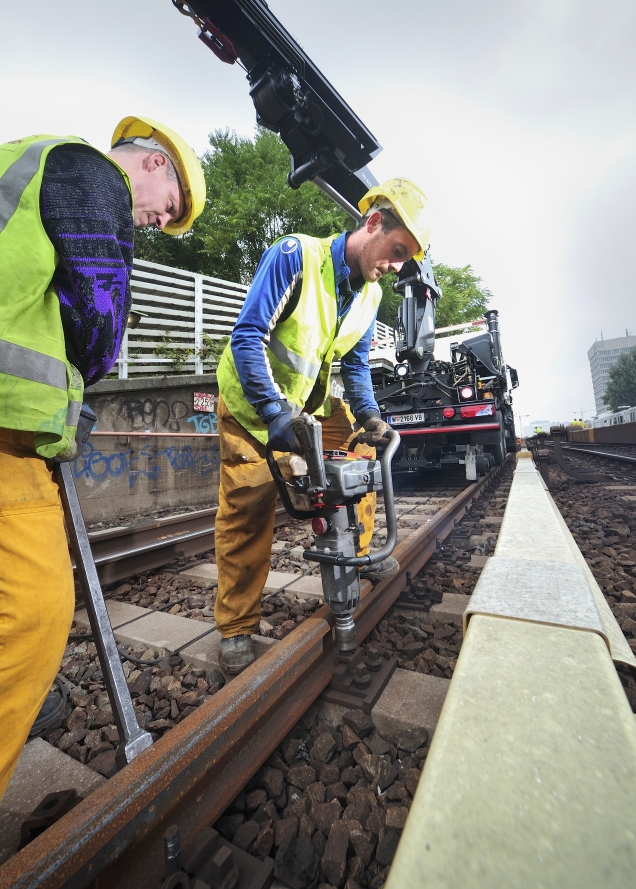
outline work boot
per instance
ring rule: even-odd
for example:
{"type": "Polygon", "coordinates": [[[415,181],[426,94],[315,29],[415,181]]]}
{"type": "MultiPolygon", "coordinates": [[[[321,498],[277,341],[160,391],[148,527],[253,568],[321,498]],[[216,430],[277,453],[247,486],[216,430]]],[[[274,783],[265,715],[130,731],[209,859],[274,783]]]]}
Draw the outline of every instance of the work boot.
{"type": "Polygon", "coordinates": [[[222,670],[230,674],[238,674],[253,662],[255,658],[254,645],[250,635],[239,635],[222,639],[220,645],[220,657],[219,662],[222,670]]]}
{"type": "Polygon", "coordinates": [[[30,731],[29,735],[34,736],[43,732],[52,730],[61,724],[64,712],[64,703],[60,695],[54,692],[50,692],[45,699],[38,715],[30,731]]]}
{"type": "Polygon", "coordinates": [[[375,584],[398,573],[400,569],[399,561],[391,556],[378,563],[364,568],[360,572],[360,577],[375,584]]]}

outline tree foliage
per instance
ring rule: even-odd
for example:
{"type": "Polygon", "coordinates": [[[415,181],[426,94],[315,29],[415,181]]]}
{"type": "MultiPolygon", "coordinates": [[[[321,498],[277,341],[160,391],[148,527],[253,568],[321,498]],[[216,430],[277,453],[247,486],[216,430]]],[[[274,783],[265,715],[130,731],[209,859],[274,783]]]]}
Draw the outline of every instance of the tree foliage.
{"type": "MultiPolygon", "coordinates": [[[[482,279],[476,275],[470,265],[458,268],[439,263],[432,263],[436,279],[442,290],[442,296],[438,301],[436,307],[436,327],[443,327],[477,319],[486,311],[492,294],[482,283],[482,279]]],[[[398,308],[402,297],[393,291],[393,283],[397,279],[393,273],[382,278],[380,282],[383,290],[383,298],[378,316],[379,320],[390,325],[394,324],[398,308]]]]}
{"type": "Polygon", "coordinates": [[[276,238],[296,232],[323,237],[352,226],[351,219],[312,183],[305,183],[298,190],[290,189],[286,180],[289,169],[289,151],[276,135],[265,129],[258,129],[253,140],[229,131],[217,130],[209,136],[210,149],[201,160],[207,187],[206,207],[187,235],[170,239],[154,231],[144,231],[136,240],[136,255],[140,258],[177,266],[229,280],[249,284],[263,252],[276,238]]]}
{"type": "Polygon", "coordinates": [[[442,296],[436,305],[436,327],[443,327],[458,324],[465,321],[471,321],[481,317],[486,310],[492,294],[482,283],[482,279],[476,275],[470,265],[458,268],[439,263],[433,264],[436,279],[442,290],[442,296]]]}
{"type": "MultiPolygon", "coordinates": [[[[228,130],[217,130],[209,136],[210,148],[201,159],[207,186],[207,199],[204,211],[185,236],[169,237],[153,229],[138,230],[135,237],[135,254],[138,258],[246,284],[250,283],[263,251],[277,238],[295,232],[322,237],[353,227],[353,220],[312,183],[304,183],[299,190],[290,189],[286,180],[289,169],[289,152],[279,138],[270,131],[258,128],[253,139],[240,136],[228,130]]],[[[437,326],[446,326],[478,318],[486,308],[491,295],[469,264],[461,269],[441,264],[434,264],[435,275],[444,293],[437,305],[437,326]]],[[[390,274],[380,280],[384,294],[377,318],[392,326],[402,297],[392,290],[396,275],[390,274]]]]}
{"type": "Polygon", "coordinates": [[[621,355],[615,365],[610,368],[608,382],[604,397],[604,401],[613,411],[617,411],[619,406],[624,405],[632,406],[636,405],[636,349],[629,353],[621,355]]]}

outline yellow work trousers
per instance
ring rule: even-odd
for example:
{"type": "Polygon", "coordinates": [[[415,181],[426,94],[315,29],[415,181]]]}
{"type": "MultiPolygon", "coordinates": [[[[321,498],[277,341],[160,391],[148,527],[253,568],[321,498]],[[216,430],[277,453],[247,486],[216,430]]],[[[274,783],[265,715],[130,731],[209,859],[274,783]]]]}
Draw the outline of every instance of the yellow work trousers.
{"type": "MultiPolygon", "coordinates": [[[[219,503],[215,526],[215,545],[219,579],[215,611],[217,626],[224,638],[256,632],[261,615],[261,596],[269,570],[277,491],[265,458],[265,447],[239,424],[219,397],[218,410],[218,425],[221,457],[219,503]]],[[[323,447],[327,450],[345,449],[356,434],[353,429],[354,418],[344,401],[331,397],[331,417],[320,419],[323,432],[323,447]]],[[[365,529],[360,539],[360,554],[367,554],[373,530],[377,495],[371,493],[358,504],[358,516],[365,529]]],[[[356,445],[355,452],[368,457],[375,457],[375,449],[365,445],[356,445]]]]}
{"type": "Polygon", "coordinates": [[[72,620],[74,605],[74,582],[64,527],[59,491],[44,460],[35,455],[32,434],[0,429],[0,734],[0,798],[5,790],[32,726],[60,666],[72,620]]]}

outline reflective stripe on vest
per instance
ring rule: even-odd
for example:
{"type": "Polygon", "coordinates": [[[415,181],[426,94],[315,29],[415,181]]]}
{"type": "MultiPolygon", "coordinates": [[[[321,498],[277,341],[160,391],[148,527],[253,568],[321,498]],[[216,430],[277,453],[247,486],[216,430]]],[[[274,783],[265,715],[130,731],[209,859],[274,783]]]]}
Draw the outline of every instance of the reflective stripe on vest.
{"type": "Polygon", "coordinates": [[[0,340],[0,372],[34,382],[51,386],[57,389],[67,391],[67,374],[65,362],[32,349],[2,340],[0,340]]]}
{"type": "Polygon", "coordinates": [[[82,405],[82,401],[69,401],[66,417],[65,424],[68,427],[76,427],[79,420],[82,405]]]}
{"type": "Polygon", "coordinates": [[[298,355],[286,347],[272,332],[269,339],[268,347],[279,361],[304,376],[316,378],[320,370],[320,366],[298,355]]]}
{"type": "Polygon", "coordinates": [[[0,178],[0,233],[2,232],[17,209],[21,198],[24,191],[39,170],[42,152],[47,146],[69,141],[64,139],[48,139],[29,145],[24,152],[5,172],[0,178]]]}
{"type": "MultiPolygon", "coordinates": [[[[329,408],[328,396],[332,363],[351,350],[366,332],[374,319],[382,294],[379,283],[368,283],[357,293],[349,310],[342,318],[338,318],[338,298],[331,249],[335,237],[320,239],[302,235],[294,235],[300,242],[302,249],[302,284],[296,307],[283,322],[275,315],[266,345],[267,369],[274,389],[293,406],[320,415],[327,415],[329,408]]],[[[230,342],[217,367],[217,379],[222,397],[229,411],[242,426],[263,444],[267,442],[267,428],[245,396],[234,360],[230,342]]]]}

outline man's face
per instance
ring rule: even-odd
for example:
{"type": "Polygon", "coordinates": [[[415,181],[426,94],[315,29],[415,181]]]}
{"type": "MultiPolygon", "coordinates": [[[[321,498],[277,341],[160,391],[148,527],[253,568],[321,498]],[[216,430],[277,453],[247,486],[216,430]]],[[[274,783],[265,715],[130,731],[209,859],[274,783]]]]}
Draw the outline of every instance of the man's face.
{"type": "Polygon", "coordinates": [[[401,226],[386,232],[381,227],[381,213],[371,213],[364,230],[365,237],[361,239],[357,258],[360,274],[366,282],[374,282],[384,275],[390,272],[399,272],[406,261],[410,260],[420,247],[409,231],[401,226]]]}
{"type": "Polygon", "coordinates": [[[184,212],[184,201],[181,189],[177,180],[169,178],[166,174],[168,161],[162,153],[156,153],[144,156],[140,169],[130,176],[134,203],[134,227],[153,226],[161,230],[168,222],[178,220],[184,212]]]}

